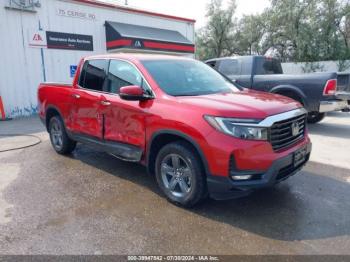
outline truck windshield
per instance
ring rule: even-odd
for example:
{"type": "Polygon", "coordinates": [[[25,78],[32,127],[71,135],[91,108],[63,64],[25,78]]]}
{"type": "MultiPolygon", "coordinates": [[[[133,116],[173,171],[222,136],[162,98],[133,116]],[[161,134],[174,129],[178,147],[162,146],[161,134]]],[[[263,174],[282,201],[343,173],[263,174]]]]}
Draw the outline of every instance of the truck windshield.
{"type": "Polygon", "coordinates": [[[280,61],[279,60],[267,57],[260,57],[256,59],[256,70],[255,74],[258,75],[264,75],[279,74],[283,74],[283,72],[280,61]]]}
{"type": "Polygon", "coordinates": [[[168,94],[174,96],[195,96],[219,93],[231,93],[241,90],[219,73],[205,64],[201,62],[193,60],[163,60],[148,60],[142,61],[142,63],[162,90],[168,94]]]}

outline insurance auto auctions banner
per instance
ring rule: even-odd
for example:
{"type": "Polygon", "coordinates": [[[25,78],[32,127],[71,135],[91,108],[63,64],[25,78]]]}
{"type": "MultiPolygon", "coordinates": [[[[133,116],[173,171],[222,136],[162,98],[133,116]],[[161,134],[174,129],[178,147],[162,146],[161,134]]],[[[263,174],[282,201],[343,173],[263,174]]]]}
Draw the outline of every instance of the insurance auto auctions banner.
{"type": "Polygon", "coordinates": [[[58,32],[46,31],[46,34],[47,48],[56,49],[80,50],[87,51],[93,51],[93,37],[90,35],[73,34],[67,33],[58,32]]]}

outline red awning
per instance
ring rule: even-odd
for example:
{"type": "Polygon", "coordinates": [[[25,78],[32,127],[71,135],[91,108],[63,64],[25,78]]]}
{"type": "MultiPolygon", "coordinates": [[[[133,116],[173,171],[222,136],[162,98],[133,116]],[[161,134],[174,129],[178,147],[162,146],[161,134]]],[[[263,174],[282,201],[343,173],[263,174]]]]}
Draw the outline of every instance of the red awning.
{"type": "Polygon", "coordinates": [[[134,49],[153,50],[172,52],[189,53],[194,53],[195,47],[193,43],[177,31],[142,26],[106,21],[105,25],[106,29],[106,41],[107,50],[110,50],[124,48],[134,49]]]}

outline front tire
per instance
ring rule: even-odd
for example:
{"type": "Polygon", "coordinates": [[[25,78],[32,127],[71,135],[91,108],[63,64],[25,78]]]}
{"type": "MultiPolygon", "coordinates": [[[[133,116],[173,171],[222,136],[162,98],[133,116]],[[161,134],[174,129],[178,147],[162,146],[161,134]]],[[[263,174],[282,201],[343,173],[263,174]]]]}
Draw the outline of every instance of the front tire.
{"type": "Polygon", "coordinates": [[[76,146],[76,142],[70,139],[67,134],[64,124],[62,120],[59,116],[55,116],[50,119],[49,126],[49,131],[51,143],[55,151],[60,154],[65,155],[70,153],[74,150],[76,146]]]}
{"type": "Polygon", "coordinates": [[[165,145],[159,152],[156,159],[156,178],[159,186],[169,201],[178,205],[185,207],[192,207],[205,197],[207,189],[206,186],[205,178],[199,157],[193,149],[185,142],[176,142],[165,145]]]}
{"type": "Polygon", "coordinates": [[[309,112],[307,118],[308,123],[313,124],[317,123],[323,120],[326,115],[325,113],[315,112],[309,112]]]}

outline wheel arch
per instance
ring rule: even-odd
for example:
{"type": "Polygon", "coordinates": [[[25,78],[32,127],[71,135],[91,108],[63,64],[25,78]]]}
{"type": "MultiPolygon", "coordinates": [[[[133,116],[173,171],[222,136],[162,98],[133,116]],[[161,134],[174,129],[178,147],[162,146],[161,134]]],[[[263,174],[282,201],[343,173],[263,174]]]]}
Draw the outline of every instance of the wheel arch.
{"type": "Polygon", "coordinates": [[[45,115],[45,125],[48,132],[49,128],[49,124],[50,120],[53,116],[57,116],[57,115],[61,117],[63,121],[62,115],[59,109],[54,106],[50,105],[49,105],[46,110],[45,115]]]}
{"type": "Polygon", "coordinates": [[[151,174],[154,174],[155,170],[155,161],[158,153],[161,148],[165,145],[172,142],[179,141],[184,141],[188,143],[194,150],[197,154],[201,162],[201,164],[206,175],[209,175],[209,170],[208,163],[198,143],[192,138],[186,134],[183,133],[176,130],[161,130],[154,133],[151,138],[148,144],[146,152],[147,153],[146,158],[147,171],[151,174]]]}
{"type": "Polygon", "coordinates": [[[271,93],[283,95],[289,97],[288,94],[290,94],[294,95],[298,102],[302,103],[302,105],[306,108],[308,108],[308,104],[306,95],[298,88],[292,85],[280,85],[275,87],[270,90],[271,93]]]}

